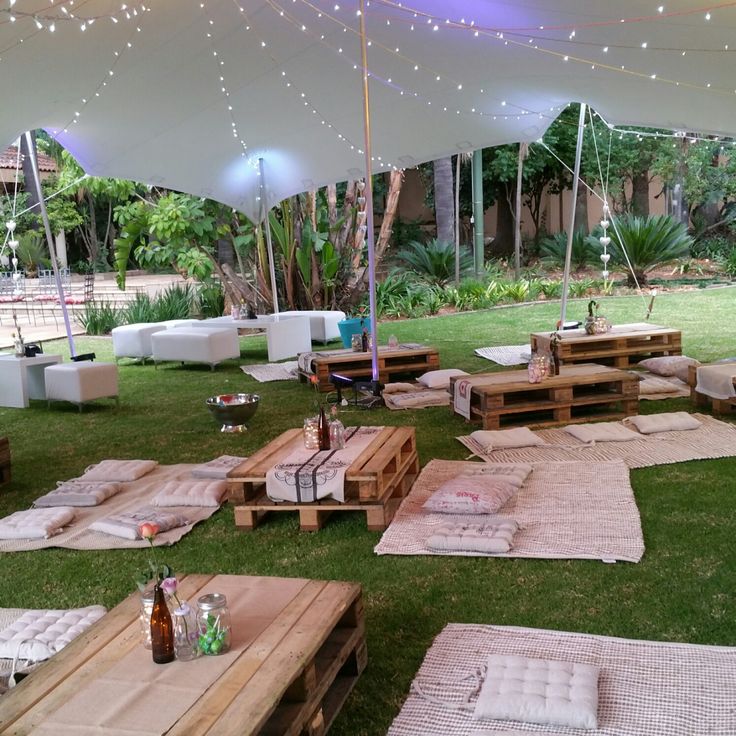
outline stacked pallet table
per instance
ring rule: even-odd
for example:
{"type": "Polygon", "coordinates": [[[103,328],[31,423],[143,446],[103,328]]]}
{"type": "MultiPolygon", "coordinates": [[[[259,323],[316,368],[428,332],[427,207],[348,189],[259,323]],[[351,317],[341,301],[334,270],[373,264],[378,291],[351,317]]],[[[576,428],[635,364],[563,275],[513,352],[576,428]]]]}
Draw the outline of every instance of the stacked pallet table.
{"type": "Polygon", "coordinates": [[[4,485],[10,482],[11,476],[11,463],[9,441],[8,437],[0,437],[0,486],[4,485]]]}
{"type": "MultiPolygon", "coordinates": [[[[317,376],[319,390],[325,392],[335,389],[329,378],[332,372],[354,379],[370,379],[372,370],[371,361],[371,352],[356,352],[350,349],[341,349],[299,355],[299,377],[302,382],[310,381],[312,375],[317,376]]],[[[378,347],[378,378],[381,383],[387,383],[395,376],[403,375],[414,376],[433,370],[439,369],[440,365],[438,350],[433,347],[415,344],[392,347],[382,346],[378,347]]]]}
{"type": "MultiPolygon", "coordinates": [[[[494,430],[511,425],[547,426],[588,421],[598,419],[617,419],[638,413],[639,379],[630,373],[609,367],[592,364],[562,366],[560,375],[547,378],[539,384],[529,384],[527,369],[472,375],[470,406],[471,420],[481,422],[484,429],[494,430]]],[[[460,376],[451,378],[451,394],[454,398],[454,385],[460,376]]],[[[450,408],[454,413],[454,402],[450,408]]]]}
{"type": "Polygon", "coordinates": [[[238,528],[247,531],[254,529],[262,518],[271,512],[299,512],[300,529],[307,531],[319,530],[331,514],[338,511],[360,511],[365,513],[368,529],[382,531],[388,526],[403,498],[407,495],[420,470],[414,427],[384,427],[358,458],[347,468],[345,476],[345,503],[327,499],[308,503],[274,502],[267,497],[265,489],[267,471],[280,462],[304,442],[302,429],[292,429],[281,435],[229,472],[229,500],[234,506],[235,523],[238,528]]]}
{"type": "Polygon", "coordinates": [[[190,736],[325,735],[367,662],[361,586],[356,583],[227,575],[190,575],[180,578],[178,596],[195,602],[202,593],[224,592],[232,614],[232,645],[229,654],[161,665],[153,664],[150,651],[143,648],[140,632],[140,593],[133,594],[3,696],[0,708],[0,734],[113,733],[164,733],[190,736]]]}
{"type": "MultiPolygon", "coordinates": [[[[681,331],[644,323],[616,325],[607,334],[587,335],[583,329],[565,330],[558,333],[560,340],[558,354],[562,363],[594,363],[613,366],[617,368],[626,368],[644,358],[668,355],[681,355],[681,331]]],[[[532,351],[549,352],[552,332],[537,332],[530,335],[532,351]]]]}
{"type": "MultiPolygon", "coordinates": [[[[711,409],[714,414],[725,414],[732,413],[736,407],[736,397],[718,399],[696,391],[697,381],[697,369],[704,366],[689,365],[688,369],[688,378],[687,382],[690,388],[690,397],[696,406],[706,408],[710,405],[711,409]]],[[[734,375],[733,382],[736,389],[736,362],[730,368],[734,375]]]]}

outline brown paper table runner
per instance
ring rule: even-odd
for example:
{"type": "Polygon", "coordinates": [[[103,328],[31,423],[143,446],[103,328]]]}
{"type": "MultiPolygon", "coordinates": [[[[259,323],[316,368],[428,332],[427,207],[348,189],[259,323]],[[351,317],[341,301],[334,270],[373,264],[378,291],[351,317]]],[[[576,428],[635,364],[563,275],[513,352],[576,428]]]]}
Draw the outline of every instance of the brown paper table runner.
{"type": "Polygon", "coordinates": [[[189,662],[176,661],[167,665],[154,665],[150,652],[140,645],[133,648],[101,676],[91,682],[35,728],[33,733],[46,736],[99,734],[105,736],[160,736],[168,731],[227,670],[281,612],[308,582],[304,579],[281,579],[259,578],[257,587],[244,584],[240,576],[219,575],[197,593],[220,592],[226,594],[232,622],[231,650],[224,655],[204,656],[189,662]]]}

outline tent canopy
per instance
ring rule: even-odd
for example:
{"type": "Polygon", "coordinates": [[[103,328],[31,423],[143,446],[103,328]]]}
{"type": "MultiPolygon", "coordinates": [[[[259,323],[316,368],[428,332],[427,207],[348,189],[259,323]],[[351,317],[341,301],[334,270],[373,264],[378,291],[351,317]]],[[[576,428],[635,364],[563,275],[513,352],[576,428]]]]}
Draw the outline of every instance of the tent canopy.
{"type": "MultiPolygon", "coordinates": [[[[0,0],[0,147],[11,143],[24,129],[45,128],[73,154],[89,174],[126,178],[217,199],[258,219],[264,195],[269,206],[294,193],[364,174],[358,3],[354,0],[154,0],[121,6],[120,0],[56,0],[0,0]],[[268,188],[263,191],[257,163],[263,157],[268,188]]],[[[736,95],[734,73],[736,2],[708,9],[691,0],[672,0],[662,7],[637,0],[534,0],[520,4],[511,0],[413,0],[406,2],[371,0],[366,12],[371,98],[374,171],[408,167],[434,158],[493,145],[538,139],[563,107],[571,101],[586,101],[612,122],[721,134],[736,133],[736,95]]]]}

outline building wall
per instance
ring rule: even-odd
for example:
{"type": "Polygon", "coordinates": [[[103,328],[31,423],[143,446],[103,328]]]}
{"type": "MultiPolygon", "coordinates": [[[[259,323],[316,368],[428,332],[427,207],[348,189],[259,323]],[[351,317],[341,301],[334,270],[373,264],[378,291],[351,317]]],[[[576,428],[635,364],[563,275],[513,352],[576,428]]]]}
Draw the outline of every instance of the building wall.
{"type": "MultiPolygon", "coordinates": [[[[398,217],[405,222],[417,222],[425,229],[433,234],[435,226],[434,211],[425,205],[425,188],[417,169],[406,170],[398,207],[398,217]]],[[[565,190],[561,195],[544,193],[542,206],[543,216],[542,221],[547,232],[552,233],[567,229],[570,216],[571,190],[565,190]]],[[[665,196],[657,196],[662,190],[662,182],[655,178],[650,185],[649,203],[650,215],[666,214],[665,196]]],[[[590,230],[602,219],[602,204],[599,198],[588,192],[588,225],[590,230]]],[[[486,237],[495,235],[497,227],[497,206],[493,205],[484,212],[484,227],[486,237]]],[[[533,237],[534,231],[530,210],[526,207],[522,207],[522,233],[524,237],[533,237]]]]}

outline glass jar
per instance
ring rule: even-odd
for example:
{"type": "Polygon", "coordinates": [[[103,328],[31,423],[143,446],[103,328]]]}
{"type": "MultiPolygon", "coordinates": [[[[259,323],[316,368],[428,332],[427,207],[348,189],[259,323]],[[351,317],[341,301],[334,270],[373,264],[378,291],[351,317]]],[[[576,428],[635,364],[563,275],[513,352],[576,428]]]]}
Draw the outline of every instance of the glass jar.
{"type": "Polygon", "coordinates": [[[180,606],[173,611],[174,641],[174,649],[176,658],[183,661],[189,661],[199,656],[199,634],[196,613],[186,601],[183,601],[180,606]]]}
{"type": "Polygon", "coordinates": [[[316,417],[309,417],[304,419],[303,430],[303,436],[305,449],[315,450],[319,449],[319,417],[315,416],[316,417]]]}
{"type": "Polygon", "coordinates": [[[198,610],[197,614],[198,636],[198,644],[200,652],[205,655],[216,655],[225,653],[230,650],[231,630],[230,615],[225,595],[218,593],[211,593],[200,597],[197,602],[198,610]]]}
{"type": "Polygon", "coordinates": [[[398,338],[394,335],[390,335],[388,339],[388,345],[389,349],[397,349],[399,346],[399,342],[398,338]]]}
{"type": "Polygon", "coordinates": [[[358,333],[351,336],[351,347],[353,352],[362,352],[362,334],[358,333]]]}
{"type": "MultiPolygon", "coordinates": [[[[151,617],[153,609],[155,595],[154,586],[149,586],[141,594],[141,606],[139,616],[139,621],[141,633],[141,640],[144,647],[149,650],[152,648],[151,639],[151,617]]],[[[166,602],[171,613],[171,603],[169,597],[165,595],[166,602]]]]}
{"type": "Polygon", "coordinates": [[[332,419],[330,422],[329,432],[330,430],[330,447],[334,450],[343,449],[345,446],[345,440],[344,436],[345,428],[342,422],[338,419],[332,419]]]}
{"type": "Polygon", "coordinates": [[[540,383],[544,378],[546,374],[546,360],[541,356],[535,353],[533,353],[528,364],[528,380],[530,384],[540,383]]]}

